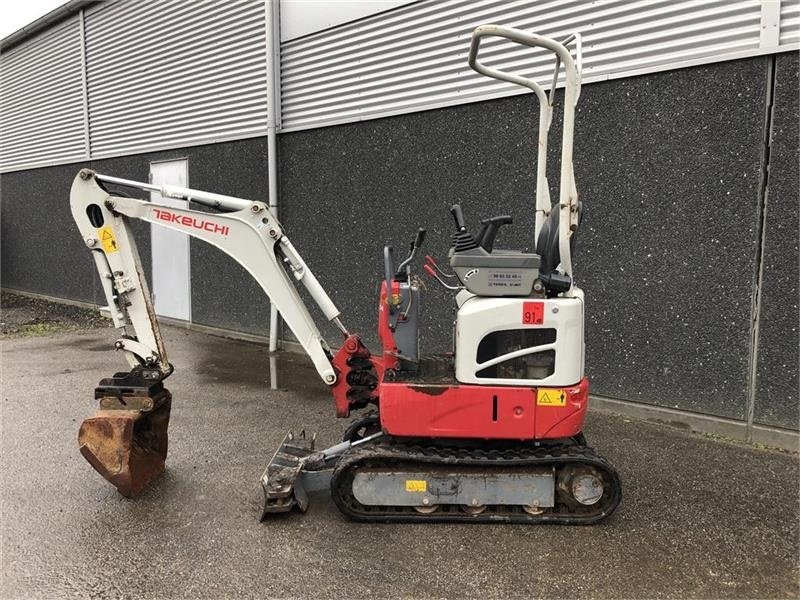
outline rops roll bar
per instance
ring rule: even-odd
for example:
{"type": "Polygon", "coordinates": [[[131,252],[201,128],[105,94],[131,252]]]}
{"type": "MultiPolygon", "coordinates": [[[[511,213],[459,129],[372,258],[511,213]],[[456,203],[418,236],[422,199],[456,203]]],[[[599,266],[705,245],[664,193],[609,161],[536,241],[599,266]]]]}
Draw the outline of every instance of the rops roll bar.
{"type": "Polygon", "coordinates": [[[579,98],[582,66],[581,34],[573,33],[560,42],[540,35],[497,25],[482,25],[473,31],[469,56],[469,66],[480,74],[528,88],[536,95],[540,105],[539,134],[537,161],[535,235],[537,241],[545,220],[552,208],[546,176],[548,133],[552,118],[554,97],[560,69],[563,62],[565,77],[565,104],[564,108],[559,199],[559,250],[562,270],[572,277],[572,271],[569,241],[570,234],[577,226],[578,215],[577,206],[577,191],[575,183],[573,165],[573,146],[575,107],[579,98]],[[548,97],[540,84],[532,79],[487,66],[478,60],[478,56],[481,39],[487,37],[501,37],[522,45],[550,50],[555,54],[555,65],[548,97]],[[567,47],[575,43],[575,59],[567,47]]]}

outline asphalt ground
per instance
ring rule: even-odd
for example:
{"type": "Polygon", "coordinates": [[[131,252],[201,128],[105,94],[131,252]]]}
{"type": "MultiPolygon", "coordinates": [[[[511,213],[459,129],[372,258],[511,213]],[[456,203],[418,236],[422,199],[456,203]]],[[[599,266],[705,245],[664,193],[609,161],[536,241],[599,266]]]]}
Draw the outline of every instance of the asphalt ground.
{"type": "Polygon", "coordinates": [[[167,327],[164,334],[176,371],[167,383],[174,395],[167,472],[141,497],[126,500],[89,467],[77,451],[76,437],[80,421],[94,412],[93,388],[99,379],[125,367],[122,357],[110,349],[116,332],[110,328],[60,332],[39,336],[7,336],[2,340],[2,598],[50,597],[203,598],[231,597],[322,598],[531,598],[535,597],[672,598],[798,598],[798,455],[696,435],[669,427],[590,411],[585,430],[590,444],[617,466],[625,488],[619,512],[602,524],[590,527],[439,524],[417,525],[359,524],[345,520],[328,497],[315,497],[307,514],[289,514],[259,524],[262,497],[259,481],[263,468],[289,428],[317,431],[320,445],[337,442],[347,422],[335,419],[331,397],[302,355],[285,354],[278,365],[279,390],[269,390],[268,353],[264,347],[167,327]]]}

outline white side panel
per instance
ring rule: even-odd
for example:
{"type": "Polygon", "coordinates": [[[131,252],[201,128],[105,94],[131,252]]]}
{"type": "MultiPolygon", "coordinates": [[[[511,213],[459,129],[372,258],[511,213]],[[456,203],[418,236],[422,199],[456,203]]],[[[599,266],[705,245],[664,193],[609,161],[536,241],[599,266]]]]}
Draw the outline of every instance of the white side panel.
{"type": "Polygon", "coordinates": [[[128,154],[162,148],[175,148],[266,134],[266,53],[264,0],[149,0],[145,2],[120,0],[112,3],[101,3],[86,12],[86,53],[91,143],[93,158],[128,154]]]}
{"type": "MultiPolygon", "coordinates": [[[[152,281],[152,288],[155,310],[158,315],[191,322],[190,246],[189,238],[186,234],[156,225],[151,225],[152,281]]],[[[160,185],[172,185],[188,187],[188,164],[186,160],[176,160],[163,162],[151,163],[151,182],[160,185]]],[[[151,201],[177,208],[187,208],[188,203],[184,200],[163,197],[156,192],[151,192],[151,201]]]]}
{"type": "Polygon", "coordinates": [[[86,157],[84,125],[78,14],[63,24],[46,31],[0,55],[0,168],[3,172],[61,162],[78,161],[86,157]]]}
{"type": "MultiPolygon", "coordinates": [[[[524,298],[473,297],[466,300],[458,310],[456,323],[455,358],[456,379],[462,383],[490,385],[537,386],[569,386],[577,384],[584,375],[584,311],[583,292],[578,288],[574,288],[575,297],[542,299],[524,298]],[[555,351],[554,369],[551,375],[535,379],[500,378],[478,377],[477,373],[486,368],[488,361],[478,363],[478,348],[484,337],[493,332],[530,329],[555,329],[555,342],[530,347],[542,351],[555,351]],[[524,306],[532,302],[544,304],[540,324],[525,324],[524,319],[524,306]]],[[[502,360],[515,358],[510,354],[504,354],[502,360]]],[[[519,356],[525,353],[525,348],[513,353],[519,356]]]]}

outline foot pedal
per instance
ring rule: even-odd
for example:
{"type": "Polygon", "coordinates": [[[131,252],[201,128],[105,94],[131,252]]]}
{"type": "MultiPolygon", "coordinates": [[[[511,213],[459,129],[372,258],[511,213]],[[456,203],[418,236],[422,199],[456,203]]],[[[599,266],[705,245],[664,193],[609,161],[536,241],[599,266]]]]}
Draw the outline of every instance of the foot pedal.
{"type": "Polygon", "coordinates": [[[314,454],[315,435],[308,438],[302,430],[297,437],[290,431],[286,436],[269,463],[262,477],[261,482],[265,498],[264,509],[261,518],[262,522],[269,514],[290,512],[296,505],[304,513],[308,507],[308,495],[300,475],[305,465],[305,459],[314,454]]]}

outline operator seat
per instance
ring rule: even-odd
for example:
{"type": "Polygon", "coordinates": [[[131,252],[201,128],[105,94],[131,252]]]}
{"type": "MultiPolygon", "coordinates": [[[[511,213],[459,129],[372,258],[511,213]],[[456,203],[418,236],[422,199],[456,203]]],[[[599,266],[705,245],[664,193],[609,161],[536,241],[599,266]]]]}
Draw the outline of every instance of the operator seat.
{"type": "MultiPolygon", "coordinates": [[[[537,240],[536,251],[540,258],[539,274],[546,288],[551,291],[563,291],[563,284],[559,285],[556,281],[550,282],[551,277],[560,263],[559,236],[559,227],[560,211],[555,206],[551,211],[544,223],[537,240]]],[[[570,253],[574,256],[575,245],[577,234],[577,227],[570,238],[570,253]]],[[[583,211],[583,203],[578,200],[578,228],[581,224],[583,211]]]]}

